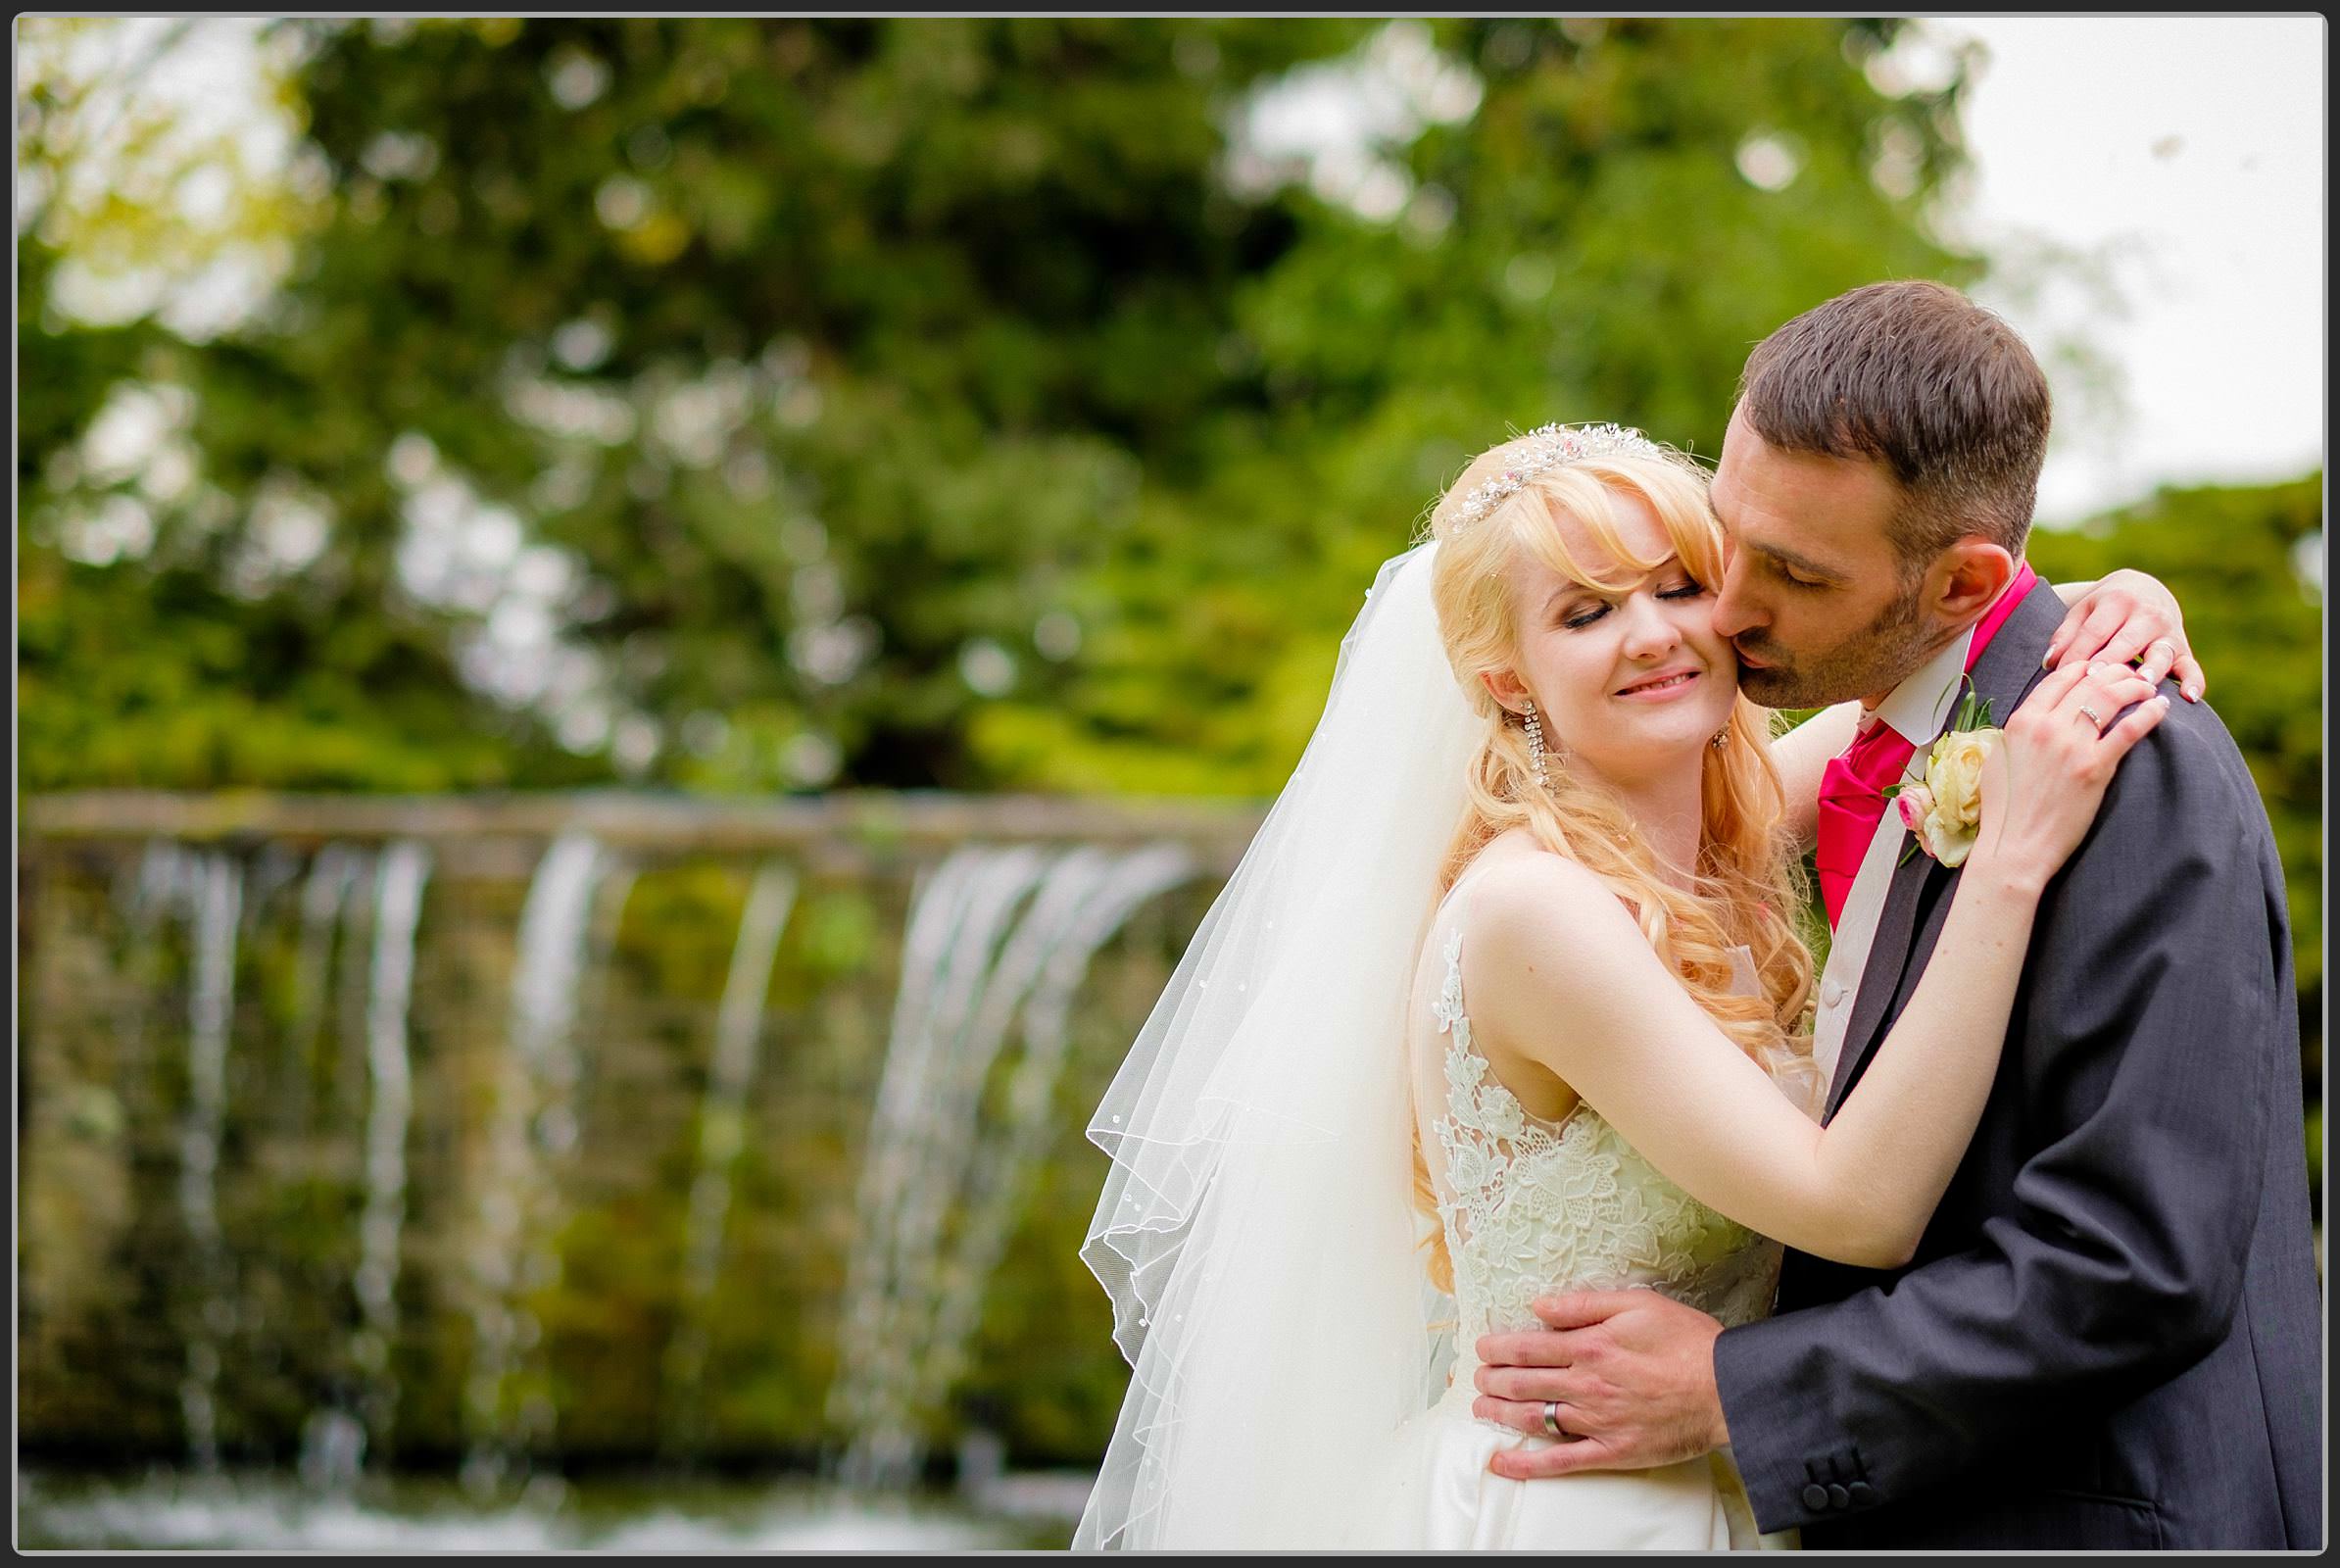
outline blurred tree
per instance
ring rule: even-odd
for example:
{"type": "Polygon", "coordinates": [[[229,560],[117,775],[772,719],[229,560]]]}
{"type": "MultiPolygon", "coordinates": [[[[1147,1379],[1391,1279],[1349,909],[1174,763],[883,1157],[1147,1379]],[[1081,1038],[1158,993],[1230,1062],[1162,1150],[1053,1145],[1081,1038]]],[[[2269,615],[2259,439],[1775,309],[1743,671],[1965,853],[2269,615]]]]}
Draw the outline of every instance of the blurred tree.
{"type": "MultiPolygon", "coordinates": [[[[331,206],[263,318],[216,341],[130,363],[101,335],[60,324],[38,352],[76,364],[21,463],[42,518],[24,538],[62,626],[192,594],[168,574],[191,556],[250,608],[212,618],[247,643],[191,654],[219,626],[160,640],[180,684],[168,745],[135,734],[157,707],[150,679],[110,715],[140,783],[414,783],[414,770],[344,748],[308,765],[240,743],[254,710],[293,706],[292,673],[320,718],[343,697],[354,731],[394,719],[421,752],[448,749],[442,782],[560,783],[586,770],[712,788],[995,782],[964,746],[966,711],[1078,640],[1059,604],[1129,513],[1142,473],[1198,473],[1217,418],[1256,398],[1213,357],[1233,287],[1292,243],[1294,203],[1222,190],[1220,110],[1240,89],[1362,33],[1346,23],[634,21],[309,24],[296,89],[331,206]],[[172,505],[52,463],[108,386],[176,408],[199,479],[172,505]],[[443,701],[377,702],[401,682],[438,688],[443,701]],[[404,672],[379,662],[385,643],[409,643],[404,672]],[[553,736],[592,765],[561,764],[553,736]]],[[[110,638],[74,640],[28,637],[23,700],[83,708],[79,659],[137,657],[110,638]]],[[[63,743],[91,713],[42,713],[38,782],[97,781],[86,753],[63,743]]],[[[42,318],[38,261],[23,267],[21,311],[42,318]]]]}
{"type": "MultiPolygon", "coordinates": [[[[1291,253],[1243,284],[1220,353],[1259,386],[1262,416],[1231,432],[1204,483],[1186,493],[1151,485],[1094,590],[1095,634],[1067,683],[973,715],[978,750],[1006,775],[1073,788],[1275,790],[1300,753],[1330,680],[1335,650],[1380,562],[1407,546],[1420,514],[1476,450],[1546,420],[1619,419],[1712,458],[1746,348],[1783,320],[1832,294],[1881,276],[1927,275],[1965,283],[1979,268],[1929,240],[1920,214],[1963,161],[1955,123],[1964,69],[1936,91],[1885,96],[1863,70],[1899,31],[1894,21],[1445,21],[1424,36],[1477,97],[1475,111],[1373,147],[1342,206],[1316,204],[1291,253]]],[[[1438,68],[1407,61],[1394,31],[1359,54],[1354,72],[1385,96],[1438,68]]]]}
{"type": "MultiPolygon", "coordinates": [[[[447,627],[397,602],[355,602],[323,546],[322,515],[296,506],[280,482],[244,491],[216,483],[190,431],[198,387],[212,359],[239,353],[234,344],[205,342],[220,277],[260,274],[315,227],[319,208],[297,184],[257,172],[235,125],[191,122],[150,79],[196,25],[178,21],[133,36],[119,22],[41,18],[23,28],[26,88],[20,104],[18,264],[19,717],[22,787],[258,784],[428,790],[508,781],[512,762],[451,661],[447,627]]],[[[596,776],[601,767],[539,745],[533,763],[547,780],[596,776]]]]}
{"type": "Polygon", "coordinates": [[[275,23],[300,47],[286,90],[305,131],[292,181],[318,201],[282,220],[294,256],[266,310],[236,330],[194,342],[154,318],[95,329],[49,310],[44,250],[96,242],[20,227],[20,311],[28,322],[24,557],[39,605],[21,680],[34,783],[553,784],[608,774],[709,790],[859,785],[1265,791],[1298,754],[1360,586],[1469,450],[1541,417],[1618,416],[1711,453],[1742,345],[1819,297],[1881,273],[1971,274],[1924,236],[1918,214],[1956,163],[1957,78],[1937,92],[1885,95],[1863,73],[1897,22],[757,21],[275,23]],[[1367,117],[1361,146],[1260,150],[1259,91],[1297,80],[1367,117]],[[77,465],[97,425],[144,412],[176,464],[77,465]]]}

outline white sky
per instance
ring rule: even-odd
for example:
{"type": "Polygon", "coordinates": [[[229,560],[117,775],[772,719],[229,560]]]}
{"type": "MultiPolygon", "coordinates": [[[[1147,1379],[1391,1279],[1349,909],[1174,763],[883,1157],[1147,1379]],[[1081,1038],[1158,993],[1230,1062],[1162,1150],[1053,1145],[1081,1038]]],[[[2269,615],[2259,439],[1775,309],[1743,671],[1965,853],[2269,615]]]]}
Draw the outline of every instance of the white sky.
{"type": "Polygon", "coordinates": [[[1977,291],[2043,352],[2060,331],[2079,323],[2121,373],[2120,408],[2107,409],[2044,352],[2058,400],[2058,429],[2042,483],[2041,518],[2070,521],[2139,495],[2160,481],[2293,478],[2321,463],[2324,422],[2325,256],[2324,65],[2327,29],[2321,17],[1997,18],[1927,20],[1936,36],[1974,38],[1990,52],[1962,116],[1978,175],[1971,204],[1954,221],[1993,255],[2016,260],[2043,239],[2105,259],[2126,315],[2107,315],[2068,286],[2028,300],[2014,286],[1977,291]]]}

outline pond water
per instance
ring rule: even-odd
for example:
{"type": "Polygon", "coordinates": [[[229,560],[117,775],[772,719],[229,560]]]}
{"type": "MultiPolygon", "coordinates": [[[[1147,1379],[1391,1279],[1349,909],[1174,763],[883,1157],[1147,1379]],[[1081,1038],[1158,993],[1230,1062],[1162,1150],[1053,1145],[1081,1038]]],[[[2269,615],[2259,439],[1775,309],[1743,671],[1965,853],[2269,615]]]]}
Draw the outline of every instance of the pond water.
{"type": "Polygon", "coordinates": [[[520,1502],[481,1507],[451,1479],[370,1478],[349,1494],[321,1494],[284,1472],[243,1472],[208,1477],[167,1470],[128,1476],[25,1470],[18,1478],[17,1539],[20,1549],[162,1549],[501,1551],[566,1550],[718,1552],[860,1550],[1059,1549],[1069,1542],[1092,1478],[1080,1473],[1007,1473],[975,1493],[883,1496],[827,1491],[797,1477],[769,1481],[653,1478],[539,1479],[520,1502]]]}

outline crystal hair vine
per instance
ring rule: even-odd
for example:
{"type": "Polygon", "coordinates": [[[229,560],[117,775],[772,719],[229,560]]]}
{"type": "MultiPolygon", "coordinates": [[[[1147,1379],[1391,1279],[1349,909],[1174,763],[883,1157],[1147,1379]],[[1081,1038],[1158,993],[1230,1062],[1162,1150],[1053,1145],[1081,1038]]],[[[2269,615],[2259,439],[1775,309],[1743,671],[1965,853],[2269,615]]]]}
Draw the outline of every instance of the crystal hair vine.
{"type": "Polygon", "coordinates": [[[1504,472],[1473,489],[1460,501],[1449,526],[1457,530],[1473,525],[1540,473],[1569,463],[1619,455],[1657,455],[1661,449],[1639,430],[1605,422],[1571,426],[1549,422],[1528,433],[1529,448],[1504,472]]]}

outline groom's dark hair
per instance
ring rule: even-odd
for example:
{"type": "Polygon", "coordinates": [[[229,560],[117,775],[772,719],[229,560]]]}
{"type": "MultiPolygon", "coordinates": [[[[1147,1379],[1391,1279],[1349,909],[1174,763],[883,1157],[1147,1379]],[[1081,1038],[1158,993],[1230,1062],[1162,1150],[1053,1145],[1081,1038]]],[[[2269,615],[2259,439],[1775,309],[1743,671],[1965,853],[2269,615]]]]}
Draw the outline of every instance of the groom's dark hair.
{"type": "Polygon", "coordinates": [[[1881,463],[1906,495],[1887,531],[1906,574],[1913,574],[1958,538],[1977,533],[2020,557],[2030,523],[2050,422],[2050,389],[2024,341],[1998,317],[1944,284],[1911,279],[1867,285],[1831,299],[1779,327],[1752,351],[1742,374],[1737,407],[1764,443],[1779,449],[1881,463]]]}

